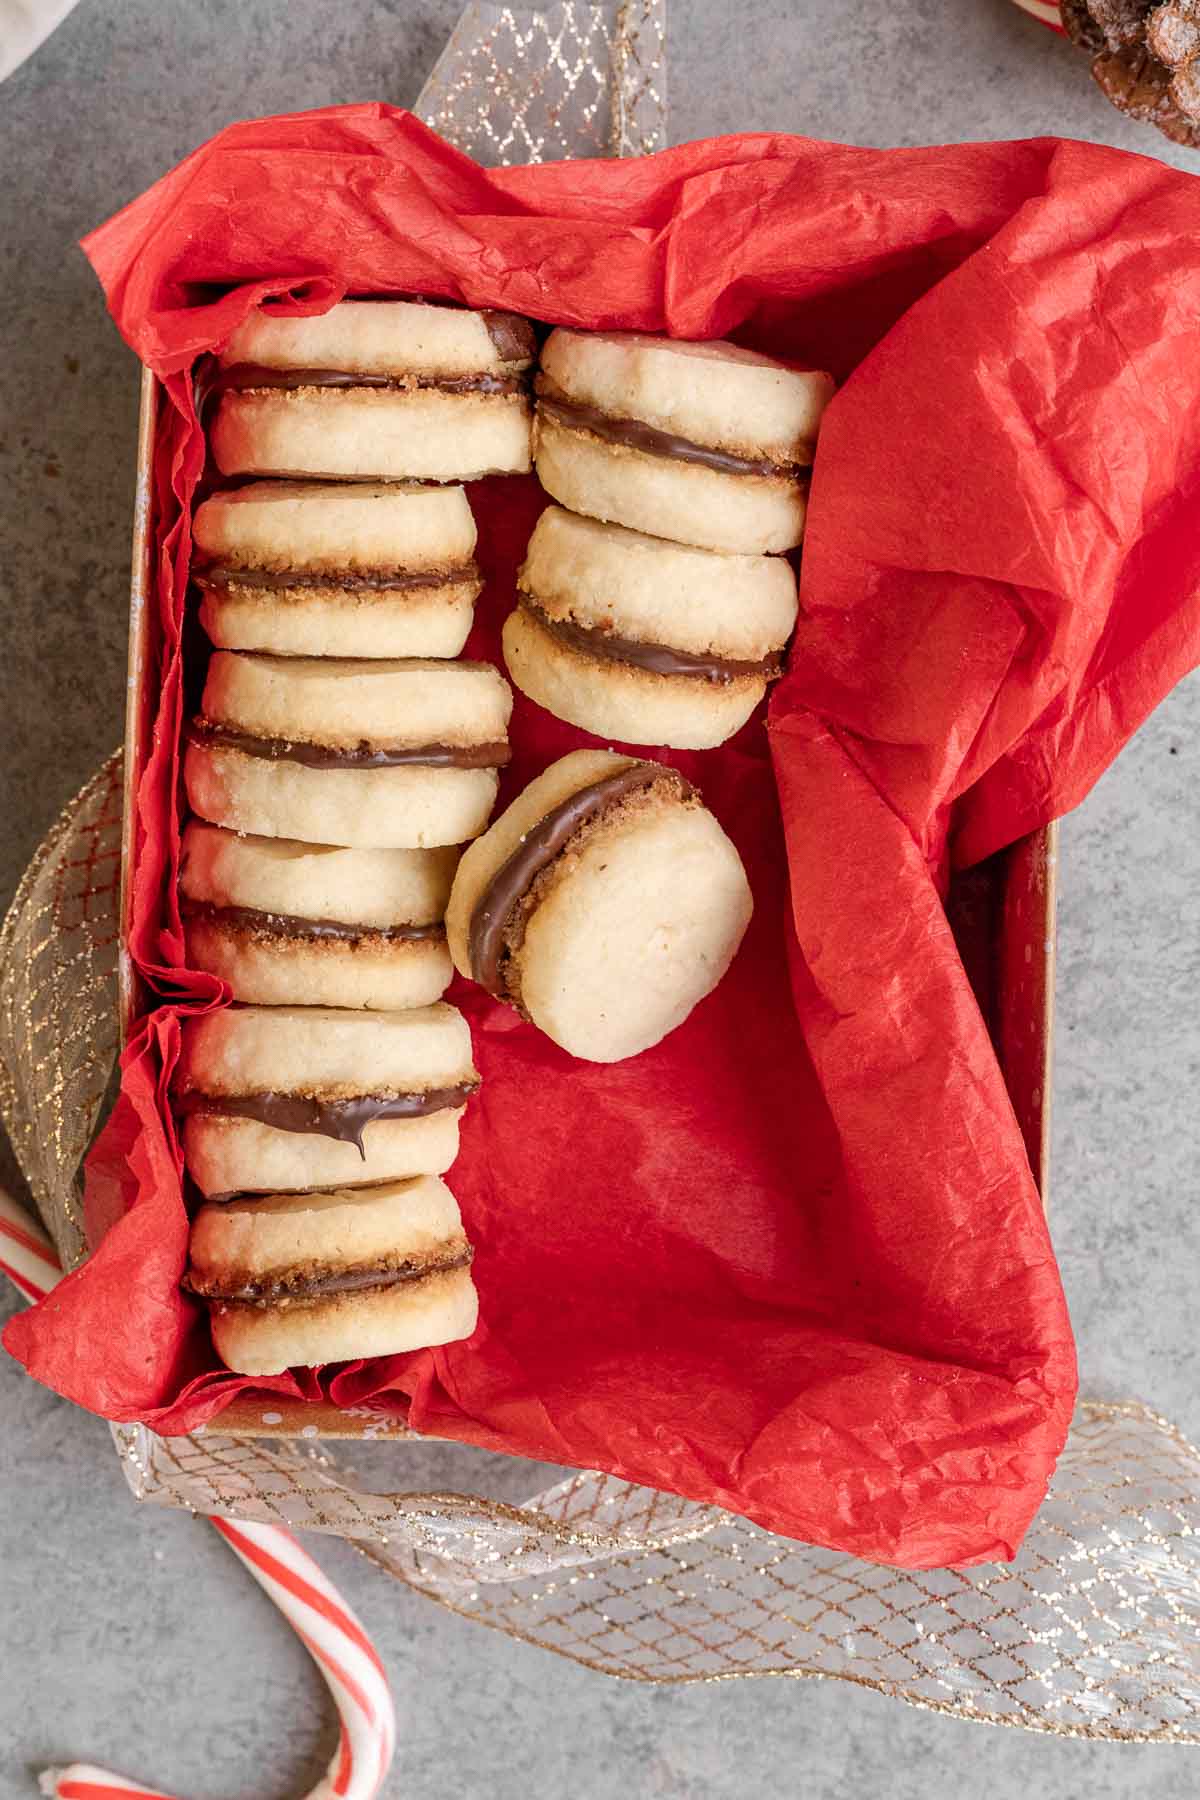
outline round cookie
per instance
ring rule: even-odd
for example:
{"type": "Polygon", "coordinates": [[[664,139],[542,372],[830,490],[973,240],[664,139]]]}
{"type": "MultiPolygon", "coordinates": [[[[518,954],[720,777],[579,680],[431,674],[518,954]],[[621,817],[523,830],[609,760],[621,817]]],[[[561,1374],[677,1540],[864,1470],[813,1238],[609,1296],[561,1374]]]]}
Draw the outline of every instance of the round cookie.
{"type": "Polygon", "coordinates": [[[182,1119],[185,1162],[199,1189],[208,1197],[237,1193],[288,1192],[374,1183],[422,1173],[442,1173],[457,1152],[458,1120],[468,1097],[478,1087],[467,1024],[452,1006],[438,1005],[388,1013],[312,1007],[235,1006],[185,1020],[173,1089],[175,1108],[182,1119]]]}
{"type": "Polygon", "coordinates": [[[320,315],[287,317],[260,310],[251,313],[232,334],[218,356],[224,370],[246,365],[283,370],[323,369],[379,376],[400,376],[412,373],[445,378],[519,373],[530,366],[536,354],[536,338],[530,322],[516,314],[487,309],[473,310],[419,300],[344,300],[320,315]]]}
{"type": "Polygon", "coordinates": [[[483,830],[495,799],[499,768],[510,758],[506,733],[512,698],[507,684],[491,665],[423,659],[370,661],[271,657],[219,651],[211,659],[199,717],[188,729],[183,771],[189,804],[200,817],[243,833],[359,848],[425,848],[464,842],[483,830]]]}
{"type": "Polygon", "coordinates": [[[258,312],[236,330],[222,354],[210,444],[223,474],[314,475],[343,479],[459,481],[494,473],[525,472],[530,468],[530,407],[525,376],[536,348],[531,326],[512,314],[458,310],[415,302],[348,301],[315,318],[277,317],[258,312]]]}
{"type": "Polygon", "coordinates": [[[831,378],[820,372],[791,370],[771,359],[723,342],[696,344],[635,334],[584,333],[560,326],[543,346],[535,428],[535,461],[541,484],[570,510],[706,549],[748,553],[779,552],[797,546],[802,536],[806,502],[803,472],[811,462],[821,413],[832,392],[831,378]]]}
{"type": "Polygon", "coordinates": [[[216,974],[229,984],[234,1000],[270,1005],[302,1005],[389,1010],[428,1005],[439,998],[453,974],[442,919],[458,855],[456,846],[429,850],[352,850],[238,835],[195,819],[184,831],[180,869],[181,905],[189,965],[216,974]]]}
{"type": "Polygon", "coordinates": [[[198,508],[193,521],[194,557],[192,579],[201,592],[200,618],[209,638],[219,647],[300,656],[392,658],[457,656],[466,641],[481,584],[473,558],[477,531],[463,488],[452,486],[258,482],[211,495],[198,508]]]}
{"type": "Polygon", "coordinates": [[[716,747],[745,724],[781,666],[781,654],[797,616],[795,581],[789,565],[780,558],[718,554],[683,546],[550,507],[540,516],[519,579],[519,607],[505,623],[502,646],[514,684],[556,716],[610,740],[697,749],[716,747]]]}
{"type": "Polygon", "coordinates": [[[478,1298],[468,1268],[436,1273],[417,1283],[374,1289],[360,1295],[336,1296],[306,1306],[262,1309],[219,1302],[209,1307],[213,1344],[221,1360],[234,1372],[254,1376],[274,1375],[290,1368],[396,1354],[460,1341],[473,1335],[478,1319],[478,1298]]]}
{"type": "Polygon", "coordinates": [[[216,1347],[228,1367],[245,1374],[274,1374],[288,1368],[428,1347],[471,1335],[478,1307],[469,1272],[471,1253],[454,1196],[435,1175],[366,1189],[265,1197],[202,1207],[193,1222],[185,1286],[208,1302],[216,1347]]]}
{"type": "Polygon", "coordinates": [[[599,1063],[621,1060],[655,1044],[679,1025],[727,971],[751,917],[753,901],[738,852],[691,787],[672,769],[603,751],[580,751],[563,758],[538,777],[464,854],[458,869],[446,914],[448,940],[456,968],[517,1009],[571,1054],[599,1063]]]}

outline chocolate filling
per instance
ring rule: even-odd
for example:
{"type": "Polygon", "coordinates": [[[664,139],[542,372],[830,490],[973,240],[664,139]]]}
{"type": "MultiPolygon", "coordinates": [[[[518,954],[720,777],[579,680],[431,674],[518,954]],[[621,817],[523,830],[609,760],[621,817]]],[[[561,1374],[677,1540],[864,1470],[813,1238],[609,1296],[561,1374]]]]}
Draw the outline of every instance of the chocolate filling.
{"type": "Polygon", "coordinates": [[[345,390],[358,388],[387,389],[401,391],[434,390],[449,394],[517,395],[528,391],[522,376],[484,372],[461,376],[397,375],[312,368],[273,368],[257,364],[234,364],[219,371],[207,385],[206,399],[227,393],[269,389],[291,391],[308,388],[345,390]]]}
{"type": "Polygon", "coordinates": [[[326,1099],[273,1091],[227,1096],[213,1096],[194,1089],[176,1097],[175,1106],[180,1116],[195,1114],[246,1118],[283,1131],[324,1136],[356,1145],[362,1159],[366,1159],[363,1135],[367,1126],[376,1120],[423,1117],[464,1104],[481,1084],[477,1077],[451,1087],[388,1095],[370,1094],[341,1099],[326,1099]]]}
{"type": "Polygon", "coordinates": [[[506,934],[515,910],[539,874],[555,859],[575,833],[623,798],[660,780],[670,780],[681,798],[689,798],[694,790],[678,773],[657,763],[638,762],[575,792],[544,815],[490,879],[480,896],[470,920],[468,947],[472,978],[495,997],[506,998],[502,967],[506,934]]]}
{"type": "Polygon", "coordinates": [[[445,940],[445,926],[441,921],[422,925],[402,924],[384,927],[348,923],[327,919],[286,915],[238,906],[221,906],[184,897],[181,901],[182,917],[220,926],[246,929],[262,935],[287,939],[339,940],[355,942],[364,938],[377,938],[389,942],[445,940]]]}
{"type": "Polygon", "coordinates": [[[474,1254],[468,1246],[452,1256],[421,1262],[410,1260],[393,1267],[375,1268],[348,1268],[306,1278],[296,1276],[251,1280],[235,1289],[223,1289],[194,1276],[189,1268],[181,1284],[190,1291],[210,1300],[266,1307],[289,1301],[302,1301],[332,1295],[388,1288],[470,1266],[474,1254]]]}
{"type": "Polygon", "coordinates": [[[717,472],[735,475],[797,479],[804,471],[803,464],[742,457],[724,449],[702,445],[634,418],[615,416],[589,404],[567,399],[543,390],[539,377],[538,402],[539,409],[570,429],[585,431],[608,442],[672,460],[693,463],[717,472]]]}
{"type": "Polygon", "coordinates": [[[367,769],[412,765],[466,769],[502,768],[511,758],[511,749],[507,743],[488,743],[456,746],[443,744],[416,746],[374,747],[364,742],[352,747],[270,738],[244,732],[233,727],[197,718],[187,729],[188,741],[202,747],[234,750],[253,757],[294,762],[315,769],[367,769]]]}
{"type": "Polygon", "coordinates": [[[479,580],[479,569],[472,560],[463,565],[442,570],[381,570],[364,573],[347,571],[322,571],[299,569],[283,571],[215,565],[194,570],[192,578],[201,589],[221,591],[234,586],[272,591],[296,589],[334,588],[349,591],[384,591],[418,589],[479,580]]]}
{"type": "Polygon", "coordinates": [[[530,595],[521,592],[520,605],[542,629],[571,648],[588,657],[628,664],[655,674],[703,679],[714,684],[727,685],[739,677],[755,676],[773,680],[781,674],[781,662],[776,654],[757,660],[744,660],[689,653],[664,645],[625,638],[604,627],[584,627],[571,620],[551,617],[530,595]]]}

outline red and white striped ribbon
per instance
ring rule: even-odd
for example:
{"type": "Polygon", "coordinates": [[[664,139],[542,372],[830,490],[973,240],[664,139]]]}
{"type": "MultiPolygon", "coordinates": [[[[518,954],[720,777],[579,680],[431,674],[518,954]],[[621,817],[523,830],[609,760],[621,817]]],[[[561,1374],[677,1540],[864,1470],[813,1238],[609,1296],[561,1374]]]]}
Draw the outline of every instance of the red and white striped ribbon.
{"type": "Polygon", "coordinates": [[[1014,0],[1014,4],[1045,25],[1063,35],[1064,29],[1060,8],[1056,0],[1014,0]]]}
{"type": "MultiPolygon", "coordinates": [[[[292,1534],[278,1526],[214,1516],[209,1522],[280,1610],[316,1662],[337,1705],[341,1725],[338,1748],[328,1770],[306,1800],[376,1800],[386,1777],[395,1749],[395,1713],[386,1674],[370,1638],[342,1596],[292,1534]]],[[[42,1297],[60,1277],[61,1270],[51,1241],[20,1207],[0,1188],[0,1268],[30,1301],[42,1297]]],[[[47,1770],[40,1778],[41,1792],[53,1800],[173,1800],[171,1796],[80,1762],[62,1770],[47,1770]]]]}
{"type": "Polygon", "coordinates": [[[59,1278],[61,1271],[55,1247],[41,1226],[33,1221],[28,1213],[0,1188],[0,1270],[10,1278],[24,1297],[32,1301],[40,1299],[59,1278]]]}

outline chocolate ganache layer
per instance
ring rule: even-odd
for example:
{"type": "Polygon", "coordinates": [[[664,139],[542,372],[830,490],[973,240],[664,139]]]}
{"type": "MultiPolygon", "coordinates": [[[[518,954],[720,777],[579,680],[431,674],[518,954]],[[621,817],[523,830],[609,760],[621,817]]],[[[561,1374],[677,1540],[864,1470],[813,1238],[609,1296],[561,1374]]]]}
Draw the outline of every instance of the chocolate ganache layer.
{"type": "Polygon", "coordinates": [[[727,685],[739,678],[750,676],[773,680],[781,674],[782,666],[778,654],[755,660],[744,660],[685,652],[665,645],[626,638],[606,628],[581,626],[573,620],[550,617],[532,596],[522,591],[519,596],[520,605],[543,630],[572,649],[588,657],[631,665],[654,674],[700,678],[714,684],[727,685]]]}
{"type": "Polygon", "coordinates": [[[515,910],[541,872],[556,858],[576,832],[626,797],[657,782],[670,783],[680,799],[690,798],[695,790],[678,772],[657,763],[637,762],[576,792],[549,810],[526,835],[485,886],[472,913],[468,935],[468,953],[473,979],[496,998],[505,998],[502,967],[506,935],[515,910]]]}
{"type": "Polygon", "coordinates": [[[436,391],[448,394],[517,395],[527,393],[527,383],[522,376],[486,372],[457,376],[440,376],[417,374],[386,374],[314,368],[276,368],[250,363],[230,365],[213,375],[206,388],[206,398],[233,392],[272,390],[328,389],[341,390],[364,388],[403,391],[436,391]]]}
{"type": "Polygon", "coordinates": [[[354,1096],[342,1099],[313,1097],[270,1090],[242,1095],[209,1095],[194,1088],[174,1097],[178,1115],[215,1115],[248,1119],[287,1132],[325,1136],[355,1145],[365,1161],[364,1133],[367,1126],[377,1120],[424,1117],[442,1110],[462,1106],[481,1086],[478,1077],[448,1087],[427,1089],[403,1094],[354,1096]]]}
{"type": "Polygon", "coordinates": [[[765,458],[747,458],[723,449],[702,445],[637,419],[610,414],[595,406],[569,399],[543,386],[540,377],[538,383],[538,410],[568,428],[586,432],[607,442],[671,460],[692,463],[720,473],[735,475],[795,479],[806,472],[805,465],[792,461],[780,462],[765,458]]]}
{"type": "Polygon", "coordinates": [[[352,941],[376,939],[389,943],[445,940],[445,923],[401,924],[384,927],[281,914],[244,907],[192,900],[185,897],[181,901],[181,913],[185,921],[195,921],[282,939],[302,939],[352,941]]]}
{"type": "Polygon", "coordinates": [[[328,588],[350,591],[376,592],[440,587],[468,582],[477,583],[480,578],[477,564],[470,561],[462,565],[438,570],[323,571],[300,569],[282,571],[217,565],[197,567],[192,574],[192,580],[203,590],[222,591],[235,587],[275,591],[328,588]]]}
{"type": "Polygon", "coordinates": [[[390,1267],[348,1268],[306,1275],[292,1274],[274,1277],[249,1278],[234,1285],[216,1274],[205,1277],[189,1268],[181,1284],[195,1294],[208,1299],[264,1307],[390,1287],[420,1281],[434,1275],[469,1267],[474,1257],[470,1246],[465,1246],[448,1256],[406,1261],[390,1267]]]}
{"type": "Polygon", "coordinates": [[[478,744],[375,747],[365,743],[355,746],[336,746],[258,736],[232,727],[197,718],[187,727],[187,741],[202,748],[225,749],[268,760],[295,762],[314,769],[369,769],[404,766],[418,766],[473,769],[502,768],[512,757],[508,743],[493,742],[478,744]]]}

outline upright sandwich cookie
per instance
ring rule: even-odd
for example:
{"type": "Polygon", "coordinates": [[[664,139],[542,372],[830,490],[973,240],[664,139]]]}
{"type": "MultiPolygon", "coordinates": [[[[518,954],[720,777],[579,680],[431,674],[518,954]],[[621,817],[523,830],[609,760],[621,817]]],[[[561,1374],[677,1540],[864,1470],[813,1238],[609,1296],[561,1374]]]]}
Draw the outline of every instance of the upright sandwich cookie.
{"type": "Polygon", "coordinates": [[[458,1119],[478,1084],[467,1025],[456,1009],[440,1003],[429,1007],[389,1013],[318,1008],[235,1006],[184,1021],[174,1088],[175,1110],[182,1120],[185,1163],[200,1190],[208,1199],[242,1193],[304,1192],[334,1186],[371,1184],[448,1169],[458,1150],[458,1119]]]}
{"type": "Polygon", "coordinates": [[[721,744],[745,723],[781,668],[781,655],[796,618],[795,576],[784,559],[710,552],[686,547],[550,507],[539,517],[519,579],[519,605],[503,627],[503,647],[509,671],[517,687],[556,716],[611,740],[699,749],[721,744]]]}
{"type": "Polygon", "coordinates": [[[287,318],[255,313],[235,332],[221,354],[209,442],[223,474],[314,475],[338,479],[463,481],[494,473],[525,472],[530,468],[530,408],[526,377],[535,353],[535,338],[529,322],[508,313],[456,309],[413,302],[347,301],[316,318],[287,318]]]}
{"type": "Polygon", "coordinates": [[[586,333],[558,327],[543,346],[535,433],[536,467],[543,486],[570,510],[718,552],[784,552],[801,542],[805,512],[805,473],[812,460],[820,417],[833,389],[825,373],[794,371],[763,356],[724,342],[688,343],[633,334],[586,333]]]}
{"type": "Polygon", "coordinates": [[[386,1010],[428,1005],[439,998],[453,974],[442,921],[458,854],[457,848],[364,850],[330,848],[280,839],[242,836],[193,819],[184,832],[180,871],[181,906],[189,965],[218,975],[229,984],[234,1000],[270,1005],[309,1005],[386,1010]]]}
{"type": "Polygon", "coordinates": [[[191,578],[201,592],[200,618],[211,641],[219,647],[294,655],[381,658],[458,656],[468,635],[481,582],[473,559],[477,529],[462,487],[260,482],[213,494],[198,507],[192,526],[196,551],[191,578]]]}
{"type": "Polygon", "coordinates": [[[454,965],[496,997],[508,1001],[569,1053],[596,1062],[618,1061],[652,1046],[681,1023],[726,972],[751,917],[753,901],[738,852],[688,783],[674,770],[602,751],[576,751],[538,776],[462,858],[445,918],[454,965]]]}
{"type": "Polygon", "coordinates": [[[464,842],[483,830],[495,801],[498,768],[510,760],[506,732],[512,701],[510,687],[491,665],[427,660],[383,661],[282,658],[219,651],[211,659],[199,717],[188,729],[184,766],[188,803],[200,817],[244,833],[361,848],[425,848],[464,842]]]}
{"type": "Polygon", "coordinates": [[[474,1330],[479,1305],[470,1273],[471,1253],[454,1196],[435,1175],[363,1190],[340,1190],[301,1197],[280,1195],[201,1208],[193,1222],[185,1286],[208,1301],[215,1346],[226,1366],[238,1373],[263,1376],[295,1367],[398,1353],[464,1339],[474,1330]]]}

